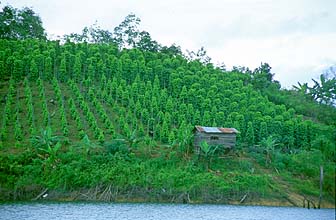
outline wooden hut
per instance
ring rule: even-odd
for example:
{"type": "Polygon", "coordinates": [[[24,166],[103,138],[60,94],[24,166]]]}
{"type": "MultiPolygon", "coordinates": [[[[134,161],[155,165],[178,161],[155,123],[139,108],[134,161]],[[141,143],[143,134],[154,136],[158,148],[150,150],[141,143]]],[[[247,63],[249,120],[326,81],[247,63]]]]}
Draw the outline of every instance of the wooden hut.
{"type": "Polygon", "coordinates": [[[224,149],[230,149],[234,148],[236,141],[236,137],[237,133],[240,133],[234,128],[229,128],[213,127],[195,126],[194,133],[194,141],[195,153],[198,154],[200,153],[200,145],[202,141],[206,141],[209,145],[218,145],[222,147],[224,149]]]}

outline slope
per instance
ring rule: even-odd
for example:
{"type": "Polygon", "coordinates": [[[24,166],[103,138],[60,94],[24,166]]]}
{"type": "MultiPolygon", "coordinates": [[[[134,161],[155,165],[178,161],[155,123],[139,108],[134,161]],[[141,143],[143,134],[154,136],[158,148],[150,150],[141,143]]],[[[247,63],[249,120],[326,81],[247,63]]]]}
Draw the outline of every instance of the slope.
{"type": "Polygon", "coordinates": [[[326,167],[325,193],[330,201],[334,200],[335,190],[333,127],[306,120],[284,105],[275,105],[250,84],[251,76],[240,72],[226,72],[215,68],[210,64],[205,65],[197,61],[189,61],[177,54],[173,55],[162,52],[151,52],[134,49],[120,51],[114,44],[82,44],[33,41],[13,41],[1,40],[0,60],[2,85],[1,89],[3,113],[1,117],[1,187],[6,198],[29,198],[38,191],[46,188],[68,192],[96,188],[96,195],[111,199],[114,191],[124,199],[135,197],[164,200],[197,200],[209,202],[224,202],[237,201],[248,192],[251,200],[263,198],[281,199],[287,183],[295,186],[294,193],[315,196],[318,189],[318,172],[320,164],[326,167]],[[210,171],[204,168],[204,161],[193,154],[191,129],[198,124],[209,126],[236,127],[241,133],[238,138],[237,153],[244,153],[256,162],[246,163],[236,157],[222,161],[219,154],[214,156],[210,171]],[[277,181],[267,174],[263,173],[263,169],[274,170],[274,167],[284,175],[283,181],[277,181]],[[284,188],[279,191],[274,190],[280,183],[284,188]],[[300,179],[307,183],[300,186],[300,179]],[[251,172],[252,167],[257,173],[251,172]]]}

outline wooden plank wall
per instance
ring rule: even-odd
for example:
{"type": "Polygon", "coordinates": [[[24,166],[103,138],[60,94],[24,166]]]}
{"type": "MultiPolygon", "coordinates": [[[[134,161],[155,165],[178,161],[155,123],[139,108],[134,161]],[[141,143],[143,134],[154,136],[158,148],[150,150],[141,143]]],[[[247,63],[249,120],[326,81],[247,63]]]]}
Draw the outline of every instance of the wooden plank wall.
{"type": "Polygon", "coordinates": [[[202,141],[206,141],[209,145],[221,145],[225,147],[223,148],[227,148],[230,149],[234,147],[236,142],[236,134],[215,133],[207,133],[195,132],[194,137],[194,142],[195,152],[198,153],[200,152],[200,145],[202,141]]]}

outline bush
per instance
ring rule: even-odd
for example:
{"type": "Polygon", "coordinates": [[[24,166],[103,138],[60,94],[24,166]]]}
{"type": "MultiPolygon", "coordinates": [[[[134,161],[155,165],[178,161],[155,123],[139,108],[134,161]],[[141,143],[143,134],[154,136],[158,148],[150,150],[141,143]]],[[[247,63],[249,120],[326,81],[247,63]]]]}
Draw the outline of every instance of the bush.
{"type": "Polygon", "coordinates": [[[309,151],[304,150],[300,152],[292,155],[291,160],[289,160],[288,169],[297,175],[304,175],[310,177],[318,177],[319,175],[320,165],[322,165],[324,160],[323,159],[323,155],[321,151],[317,150],[313,150],[309,151]]]}
{"type": "Polygon", "coordinates": [[[117,152],[121,154],[127,154],[129,153],[129,149],[124,140],[120,139],[115,139],[117,140],[113,140],[110,142],[106,142],[104,145],[105,149],[109,154],[113,154],[113,155],[117,153],[117,152]]]}

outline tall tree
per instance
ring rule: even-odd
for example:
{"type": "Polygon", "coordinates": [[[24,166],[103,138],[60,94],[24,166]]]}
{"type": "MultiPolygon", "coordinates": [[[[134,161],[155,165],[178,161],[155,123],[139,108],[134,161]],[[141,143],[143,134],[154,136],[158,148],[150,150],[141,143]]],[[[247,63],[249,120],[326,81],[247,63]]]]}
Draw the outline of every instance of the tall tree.
{"type": "Polygon", "coordinates": [[[209,64],[211,62],[211,58],[208,56],[206,51],[204,47],[202,47],[196,52],[192,51],[188,51],[187,49],[188,56],[187,54],[187,58],[189,61],[196,60],[204,64],[209,64]]]}
{"type": "Polygon", "coordinates": [[[271,73],[271,66],[267,63],[261,63],[260,67],[257,68],[253,71],[252,76],[252,84],[256,89],[260,89],[261,90],[269,87],[273,81],[273,77],[274,75],[275,74],[271,73]]]}
{"type": "Polygon", "coordinates": [[[129,47],[135,47],[136,45],[137,39],[139,36],[140,32],[138,28],[138,24],[139,25],[141,20],[134,14],[129,14],[129,15],[125,17],[124,21],[123,21],[116,27],[115,28],[113,33],[115,38],[116,43],[118,44],[120,48],[129,47]]]}
{"type": "Polygon", "coordinates": [[[46,34],[44,28],[43,28],[41,19],[31,8],[25,7],[21,9],[14,8],[8,5],[1,10],[0,15],[0,38],[7,39],[46,39],[46,34]]]}
{"type": "Polygon", "coordinates": [[[137,43],[136,41],[136,47],[142,50],[146,51],[157,52],[159,50],[160,46],[154,39],[153,41],[149,33],[145,31],[143,31],[139,33],[139,39],[137,43]]]}
{"type": "Polygon", "coordinates": [[[82,31],[82,33],[72,33],[63,37],[65,41],[68,41],[78,43],[85,43],[83,42],[92,43],[114,43],[115,41],[111,32],[103,29],[96,23],[88,27],[84,27],[82,31]]]}

